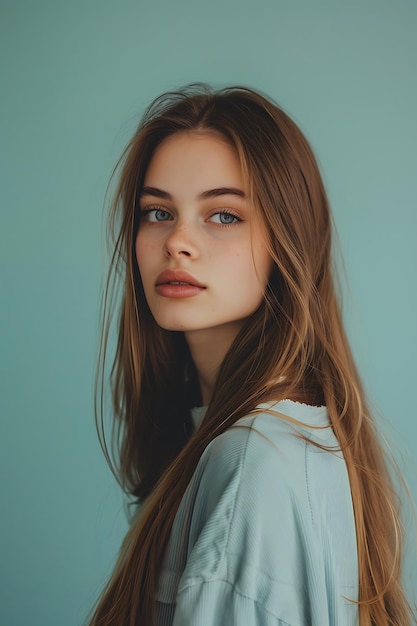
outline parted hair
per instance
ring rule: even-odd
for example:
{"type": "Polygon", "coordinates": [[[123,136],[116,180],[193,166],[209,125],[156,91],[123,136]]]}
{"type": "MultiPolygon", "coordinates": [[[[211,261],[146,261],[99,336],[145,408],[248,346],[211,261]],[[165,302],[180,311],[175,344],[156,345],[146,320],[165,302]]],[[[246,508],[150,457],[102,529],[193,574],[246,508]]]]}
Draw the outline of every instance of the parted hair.
{"type": "Polygon", "coordinates": [[[134,520],[122,546],[118,562],[92,614],[89,626],[152,626],[155,618],[154,596],[161,564],[178,507],[207,444],[264,401],[290,399],[317,405],[325,404],[347,465],[354,509],[359,563],[359,606],[360,626],[408,626],[413,618],[401,585],[402,530],[398,511],[399,505],[391,480],[387,462],[344,331],[332,259],[332,220],[329,204],[315,157],[301,130],[280,107],[264,95],[245,87],[231,87],[215,91],[200,83],[157,98],[146,112],[116,168],[118,182],[108,223],[113,252],[103,307],[103,328],[97,380],[96,418],[105,454],[125,491],[141,504],[140,515],[134,520]],[[268,234],[267,244],[274,266],[261,305],[244,324],[222,362],[202,426],[193,434],[189,409],[201,401],[196,373],[183,333],[161,329],[154,320],[146,301],[135,256],[135,240],[140,221],[137,205],[146,170],[157,147],[170,135],[193,131],[215,133],[229,143],[235,151],[248,187],[251,209],[260,213],[268,234]],[[117,345],[111,370],[114,461],[103,436],[103,395],[107,380],[104,376],[113,289],[120,289],[117,345]]]}

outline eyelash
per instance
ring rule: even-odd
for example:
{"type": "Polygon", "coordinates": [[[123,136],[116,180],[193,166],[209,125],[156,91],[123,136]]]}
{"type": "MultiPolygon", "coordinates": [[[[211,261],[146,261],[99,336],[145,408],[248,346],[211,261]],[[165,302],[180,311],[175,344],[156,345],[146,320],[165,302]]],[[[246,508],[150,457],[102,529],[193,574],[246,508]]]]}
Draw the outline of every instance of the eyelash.
{"type": "MultiPolygon", "coordinates": [[[[242,219],[232,211],[228,209],[219,209],[214,212],[210,215],[210,219],[216,215],[226,215],[230,216],[234,218],[233,222],[227,224],[217,223],[217,224],[225,227],[234,225],[242,221],[242,219]]],[[[151,213],[160,211],[169,215],[171,213],[166,209],[162,207],[156,206],[149,206],[140,211],[141,215],[141,218],[147,218],[151,213]]],[[[166,221],[170,221],[169,219],[167,220],[155,220],[156,223],[160,223],[166,221]]]]}
{"type": "Polygon", "coordinates": [[[211,218],[216,215],[226,215],[230,216],[234,218],[234,221],[230,223],[226,224],[221,224],[221,223],[218,225],[227,226],[231,226],[238,223],[242,221],[242,219],[236,215],[233,211],[226,209],[220,209],[211,214],[211,218]]]}
{"type": "MultiPolygon", "coordinates": [[[[156,206],[150,206],[143,209],[140,212],[140,216],[143,220],[143,218],[148,218],[149,215],[154,212],[160,211],[169,215],[170,215],[169,211],[162,207],[156,206]]],[[[160,220],[159,222],[166,221],[170,221],[168,220],[160,220]]],[[[154,221],[158,222],[158,220],[154,221]]]]}

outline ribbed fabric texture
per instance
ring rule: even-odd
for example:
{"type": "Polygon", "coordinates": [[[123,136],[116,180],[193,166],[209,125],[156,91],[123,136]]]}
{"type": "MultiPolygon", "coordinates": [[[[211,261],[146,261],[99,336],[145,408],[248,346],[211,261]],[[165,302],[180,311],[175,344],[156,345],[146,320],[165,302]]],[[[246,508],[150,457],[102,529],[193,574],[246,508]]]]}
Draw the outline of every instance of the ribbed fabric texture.
{"type": "MultiPolygon", "coordinates": [[[[349,482],[345,463],[340,452],[323,451],[300,437],[304,437],[337,450],[338,444],[329,423],[326,409],[283,400],[273,405],[261,405],[262,409],[270,409],[303,422],[304,426],[290,424],[279,416],[267,413],[246,417],[210,443],[204,452],[183,498],[174,523],[157,590],[157,626],[354,626],[358,624],[357,607],[347,599],[356,600],[358,595],[358,572],[355,527],[349,482]]],[[[194,414],[195,424],[199,424],[203,416],[200,410],[194,414]]]]}

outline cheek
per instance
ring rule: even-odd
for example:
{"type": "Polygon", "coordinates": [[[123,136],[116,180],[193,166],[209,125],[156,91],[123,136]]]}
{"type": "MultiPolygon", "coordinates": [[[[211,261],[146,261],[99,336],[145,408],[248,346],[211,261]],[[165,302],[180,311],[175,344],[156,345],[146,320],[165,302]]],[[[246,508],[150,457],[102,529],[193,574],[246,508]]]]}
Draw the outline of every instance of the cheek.
{"type": "Polygon", "coordinates": [[[269,279],[271,275],[274,263],[272,258],[268,251],[267,244],[264,240],[260,242],[258,241],[256,246],[254,247],[253,256],[255,271],[259,278],[260,283],[265,286],[269,279]]]}
{"type": "Polygon", "coordinates": [[[234,273],[247,283],[252,285],[253,288],[257,283],[263,291],[264,290],[271,274],[273,266],[273,261],[265,247],[259,248],[236,255],[232,262],[234,273]]]}

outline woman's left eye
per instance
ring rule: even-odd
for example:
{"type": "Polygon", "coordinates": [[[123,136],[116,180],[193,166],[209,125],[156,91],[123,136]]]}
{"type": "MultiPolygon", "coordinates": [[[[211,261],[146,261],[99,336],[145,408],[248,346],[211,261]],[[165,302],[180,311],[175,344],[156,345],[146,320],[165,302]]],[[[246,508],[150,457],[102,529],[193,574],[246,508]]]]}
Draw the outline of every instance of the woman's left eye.
{"type": "Polygon", "coordinates": [[[237,216],[227,211],[220,211],[215,213],[210,217],[210,221],[220,224],[225,225],[230,225],[237,222],[242,221],[237,216]]]}

